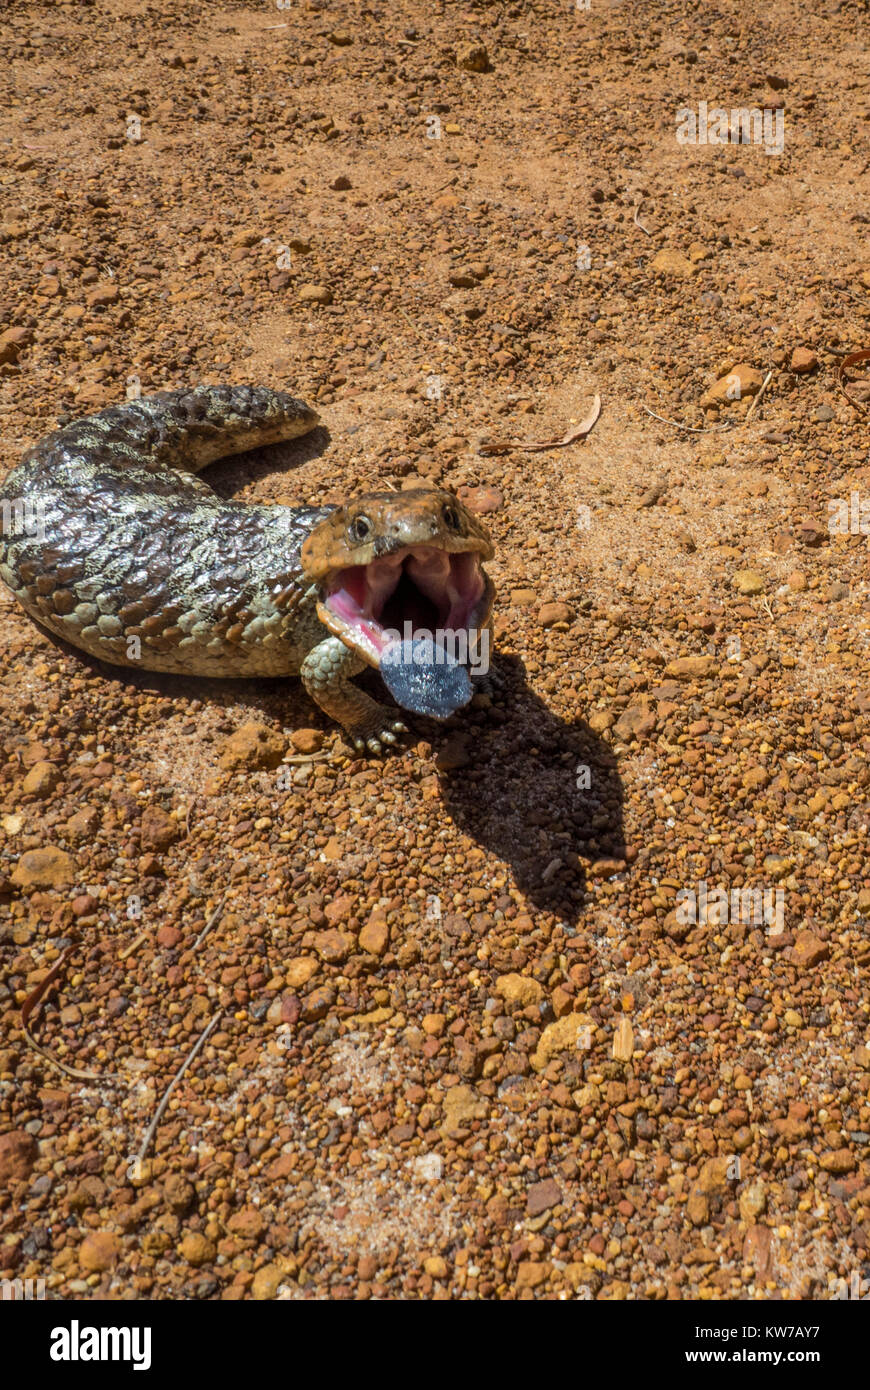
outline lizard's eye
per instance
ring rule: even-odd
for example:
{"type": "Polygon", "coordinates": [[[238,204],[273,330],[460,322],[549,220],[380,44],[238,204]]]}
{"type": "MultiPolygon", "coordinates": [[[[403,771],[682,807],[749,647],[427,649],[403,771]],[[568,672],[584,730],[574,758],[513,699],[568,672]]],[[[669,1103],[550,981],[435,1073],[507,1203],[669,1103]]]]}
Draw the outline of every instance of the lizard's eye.
{"type": "Polygon", "coordinates": [[[371,534],[372,528],[371,523],[367,517],[362,515],[355,518],[351,524],[349,529],[353,539],[359,542],[363,542],[367,540],[371,534]]]}
{"type": "Polygon", "coordinates": [[[460,523],[458,515],[455,509],[448,504],[443,508],[442,515],[445,525],[451,530],[456,531],[460,531],[460,523]]]}

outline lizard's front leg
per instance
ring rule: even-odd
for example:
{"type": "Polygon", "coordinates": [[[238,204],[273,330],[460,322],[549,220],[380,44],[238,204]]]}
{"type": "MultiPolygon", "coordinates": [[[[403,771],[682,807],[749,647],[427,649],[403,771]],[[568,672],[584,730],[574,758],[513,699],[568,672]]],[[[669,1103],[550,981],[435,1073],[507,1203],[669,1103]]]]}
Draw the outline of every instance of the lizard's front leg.
{"type": "Polygon", "coordinates": [[[393,717],[392,712],[350,683],[352,677],[364,670],[366,663],[337,637],[332,636],[322,641],[308,653],[302,665],[300,674],[307,693],[326,714],[344,727],[356,748],[378,754],[383,751],[382,745],[396,743],[396,735],[407,732],[406,725],[393,717]]]}

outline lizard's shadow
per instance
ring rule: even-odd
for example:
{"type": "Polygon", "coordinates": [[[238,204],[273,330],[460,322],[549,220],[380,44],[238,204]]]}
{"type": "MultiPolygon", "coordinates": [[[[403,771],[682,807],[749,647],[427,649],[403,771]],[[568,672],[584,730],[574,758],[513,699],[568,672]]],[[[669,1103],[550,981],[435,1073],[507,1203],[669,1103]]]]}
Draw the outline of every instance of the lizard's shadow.
{"type": "Polygon", "coordinates": [[[440,756],[442,761],[454,761],[457,741],[461,766],[447,767],[440,773],[445,806],[456,824],[481,845],[510,864],[517,886],[537,908],[551,911],[571,926],[575,924],[586,896],[586,880],[582,860],[621,859],[624,853],[623,788],[612,749],[580,718],[571,724],[555,715],[527,685],[523,664],[517,657],[501,655],[497,670],[505,679],[505,693],[488,711],[471,709],[455,717],[440,756]],[[465,740],[452,737],[458,730],[469,736],[465,740]]]}
{"type": "MultiPolygon", "coordinates": [[[[277,477],[296,470],[324,453],[331,439],[328,429],[322,423],[308,433],[288,441],[229,456],[208,466],[200,476],[220,497],[228,500],[244,489],[271,475],[277,477]]],[[[301,495],[297,504],[305,505],[301,495]]]]}
{"type": "MultiPolygon", "coordinates": [[[[552,712],[528,686],[520,659],[500,654],[497,668],[506,683],[504,692],[489,709],[466,708],[444,725],[415,717],[408,719],[416,736],[426,738],[434,747],[444,807],[454,823],[479,845],[509,865],[517,886],[534,907],[550,912],[571,928],[577,923],[587,895],[584,861],[624,858],[623,789],[614,752],[581,718],[569,723],[552,712]]],[[[202,700],[229,713],[225,733],[237,726],[239,709],[288,729],[313,725],[328,732],[332,725],[311,703],[298,680],[209,679],[112,667],[69,646],[65,641],[41,629],[51,643],[103,677],[171,701],[202,700]]],[[[386,695],[377,673],[366,671],[358,682],[377,699],[386,695]]]]}

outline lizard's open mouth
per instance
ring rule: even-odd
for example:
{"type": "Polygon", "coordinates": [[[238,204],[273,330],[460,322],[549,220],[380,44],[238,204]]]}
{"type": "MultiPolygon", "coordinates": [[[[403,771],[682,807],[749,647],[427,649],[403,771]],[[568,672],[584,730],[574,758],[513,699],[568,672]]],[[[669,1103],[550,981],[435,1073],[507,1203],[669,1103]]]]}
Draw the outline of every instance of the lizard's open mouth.
{"type": "Polygon", "coordinates": [[[384,650],[392,641],[403,640],[424,631],[437,639],[439,634],[447,634],[447,641],[470,653],[475,649],[478,633],[488,620],[494,588],[480,565],[480,555],[473,551],[449,552],[438,547],[422,545],[402,548],[392,554],[334,572],[326,581],[318,612],[322,622],[370,664],[378,667],[384,650]]]}

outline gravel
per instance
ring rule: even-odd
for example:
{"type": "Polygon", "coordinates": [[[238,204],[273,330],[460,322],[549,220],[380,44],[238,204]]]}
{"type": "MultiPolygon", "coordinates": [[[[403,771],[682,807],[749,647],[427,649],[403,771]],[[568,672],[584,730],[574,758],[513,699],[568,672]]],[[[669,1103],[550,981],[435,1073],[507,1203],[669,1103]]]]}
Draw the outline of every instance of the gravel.
{"type": "Polygon", "coordinates": [[[3,662],[0,845],[0,1272],[46,1279],[50,1296],[168,1299],[747,1299],[829,1297],[867,1263],[870,1220],[867,544],[863,532],[829,530],[829,502],[870,490],[866,428],[835,387],[838,353],[870,342],[862,241],[868,183],[843,86],[854,62],[854,3],[820,14],[773,4],[750,36],[726,15],[659,6],[448,10],[386,0],[375,12],[350,7],[239,10],[167,0],[159,14],[108,27],[94,9],[12,4],[0,134],[3,185],[0,377],[4,469],[54,425],[133,394],[217,379],[287,386],[320,409],[326,437],[213,468],[213,485],[251,499],[321,503],[422,478],[453,488],[485,517],[496,543],[496,669],[501,684],[442,725],[415,718],[412,738],[380,763],[360,759],[292,681],[212,683],[111,671],[52,643],[1,596],[3,662]],[[691,100],[764,105],[765,83],[786,93],[785,152],[678,145],[672,136],[690,49],[691,100]],[[600,392],[604,409],[589,439],[558,452],[479,455],[475,441],[559,439],[600,392]],[[147,1154],[139,1147],[169,1085],[216,1014],[220,1019],[172,1093],[147,1154]],[[71,943],[63,971],[23,1033],[22,1006],[71,943]],[[107,1079],[72,1078],[48,1059],[107,1079]]]}

